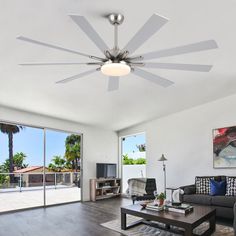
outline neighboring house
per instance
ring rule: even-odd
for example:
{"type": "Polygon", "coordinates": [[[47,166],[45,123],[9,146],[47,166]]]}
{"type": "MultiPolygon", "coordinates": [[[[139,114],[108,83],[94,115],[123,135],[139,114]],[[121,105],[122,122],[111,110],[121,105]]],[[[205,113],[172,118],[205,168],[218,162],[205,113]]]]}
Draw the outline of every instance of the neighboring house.
{"type": "MultiPolygon", "coordinates": [[[[21,169],[13,171],[13,174],[14,172],[16,178],[17,178],[20,180],[21,177],[21,182],[23,187],[27,187],[42,186],[43,182],[43,166],[30,166],[32,167],[28,167],[21,169]]],[[[55,179],[54,174],[47,174],[46,177],[46,183],[50,185],[55,183],[55,179]]],[[[45,172],[49,172],[49,170],[46,166],[45,168],[45,172]]]]}
{"type": "MultiPolygon", "coordinates": [[[[32,166],[30,167],[29,167],[13,171],[14,175],[15,173],[15,178],[17,178],[22,187],[30,187],[43,186],[43,166],[32,166]]],[[[62,173],[57,172],[57,173],[50,170],[46,167],[45,168],[46,175],[45,178],[46,185],[53,185],[58,184],[69,185],[73,185],[74,181],[75,181],[74,178],[73,173],[66,173],[60,172],[62,173]]]]}
{"type": "MultiPolygon", "coordinates": [[[[29,166],[31,167],[21,168],[23,169],[14,170],[14,173],[24,173],[31,172],[29,173],[36,172],[43,172],[43,166],[29,166]]],[[[47,172],[49,171],[47,167],[45,167],[46,172],[47,172]]]]}

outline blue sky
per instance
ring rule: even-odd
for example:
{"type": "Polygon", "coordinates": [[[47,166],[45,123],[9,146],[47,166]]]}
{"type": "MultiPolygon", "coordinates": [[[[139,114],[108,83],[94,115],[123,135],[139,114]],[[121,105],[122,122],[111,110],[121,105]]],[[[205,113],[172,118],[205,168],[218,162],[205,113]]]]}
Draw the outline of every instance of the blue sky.
{"type": "Polygon", "coordinates": [[[125,140],[123,142],[123,154],[128,154],[126,153],[134,152],[138,151],[138,147],[137,149],[136,145],[144,144],[146,143],[145,138],[145,134],[140,134],[138,135],[125,137],[125,140]]]}
{"type": "MultiPolygon", "coordinates": [[[[25,163],[31,166],[43,166],[43,130],[38,128],[25,127],[20,133],[15,134],[13,140],[13,153],[21,152],[25,153],[27,157],[25,163]]],[[[58,155],[64,156],[65,148],[65,139],[70,133],[56,131],[50,130],[46,130],[46,166],[50,163],[53,156],[58,155]]],[[[143,144],[145,143],[145,134],[140,135],[125,137],[125,141],[123,141],[123,152],[124,154],[138,151],[136,145],[143,144]]],[[[4,162],[8,157],[8,137],[6,134],[0,133],[0,164],[4,162]]]]}
{"type": "MultiPolygon", "coordinates": [[[[13,150],[14,154],[17,152],[21,152],[25,153],[27,157],[24,162],[32,166],[43,166],[43,130],[36,128],[26,127],[25,129],[21,130],[21,132],[14,135],[13,142],[13,150]]],[[[64,156],[65,148],[65,139],[71,133],[59,132],[51,130],[46,130],[46,160],[47,166],[51,160],[54,155],[59,155],[64,156]]],[[[8,135],[0,133],[0,163],[4,162],[8,157],[8,135]]]]}

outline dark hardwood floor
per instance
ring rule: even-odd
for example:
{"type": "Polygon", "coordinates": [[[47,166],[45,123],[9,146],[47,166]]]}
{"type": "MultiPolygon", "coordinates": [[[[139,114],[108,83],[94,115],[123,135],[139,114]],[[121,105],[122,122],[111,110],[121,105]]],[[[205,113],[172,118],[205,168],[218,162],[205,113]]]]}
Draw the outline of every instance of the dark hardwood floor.
{"type": "Polygon", "coordinates": [[[120,206],[132,204],[130,199],[115,198],[94,202],[76,203],[51,207],[24,211],[0,215],[0,236],[120,236],[120,234],[100,226],[100,224],[120,217],[120,206]]]}
{"type": "MultiPolygon", "coordinates": [[[[0,215],[0,236],[119,236],[123,235],[100,226],[100,224],[120,217],[120,206],[132,204],[131,199],[121,198],[115,198],[113,199],[108,199],[95,202],[76,203],[45,208],[41,208],[32,210],[28,210],[0,215]]],[[[216,223],[219,223],[232,226],[232,222],[225,222],[219,221],[216,223]]]]}

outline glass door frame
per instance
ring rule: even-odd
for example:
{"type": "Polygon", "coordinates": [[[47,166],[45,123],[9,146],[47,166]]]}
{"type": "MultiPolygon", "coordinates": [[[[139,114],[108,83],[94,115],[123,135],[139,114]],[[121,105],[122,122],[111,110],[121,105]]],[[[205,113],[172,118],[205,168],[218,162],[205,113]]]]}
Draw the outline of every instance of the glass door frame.
{"type": "Polygon", "coordinates": [[[8,121],[1,119],[0,118],[0,122],[6,124],[12,125],[23,126],[40,129],[43,131],[43,179],[43,205],[34,207],[24,208],[17,210],[4,211],[3,213],[5,213],[19,211],[30,209],[40,208],[45,207],[55,206],[59,205],[68,204],[76,202],[83,202],[83,133],[71,131],[48,127],[38,126],[30,124],[12,121],[8,121]],[[46,181],[45,183],[46,177],[46,173],[45,169],[46,165],[46,131],[48,130],[60,132],[66,132],[71,134],[80,135],[81,139],[80,154],[80,200],[76,201],[72,201],[68,202],[49,205],[46,204],[46,181]]]}
{"type": "Polygon", "coordinates": [[[83,134],[69,131],[61,130],[53,128],[43,128],[44,136],[44,154],[43,161],[44,159],[43,172],[43,187],[44,191],[43,196],[44,194],[43,204],[44,202],[43,207],[60,205],[65,204],[67,204],[77,202],[83,202],[83,134]],[[47,137],[46,133],[47,131],[64,132],[64,133],[67,132],[71,134],[79,135],[81,138],[80,145],[81,143],[80,150],[80,200],[76,201],[72,201],[60,203],[47,205],[46,194],[46,172],[46,156],[47,150],[46,146],[47,142],[47,137]]]}

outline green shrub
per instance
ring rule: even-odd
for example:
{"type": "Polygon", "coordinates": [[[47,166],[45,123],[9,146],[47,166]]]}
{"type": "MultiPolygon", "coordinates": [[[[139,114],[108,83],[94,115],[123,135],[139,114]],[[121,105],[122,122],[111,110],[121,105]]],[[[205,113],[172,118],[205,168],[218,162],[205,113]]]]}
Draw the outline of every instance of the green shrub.
{"type": "Polygon", "coordinates": [[[0,186],[4,186],[2,185],[10,183],[10,177],[8,175],[0,174],[0,186]]]}
{"type": "Polygon", "coordinates": [[[129,158],[127,154],[123,155],[123,165],[135,165],[146,164],[146,159],[144,158],[139,158],[135,160],[133,158],[129,158]]]}
{"type": "Polygon", "coordinates": [[[130,159],[126,153],[124,156],[123,154],[123,165],[133,165],[134,163],[134,161],[131,157],[130,159]]]}
{"type": "Polygon", "coordinates": [[[146,159],[144,158],[139,158],[133,161],[136,163],[133,163],[138,165],[139,163],[139,165],[142,164],[146,164],[146,159]]]}

